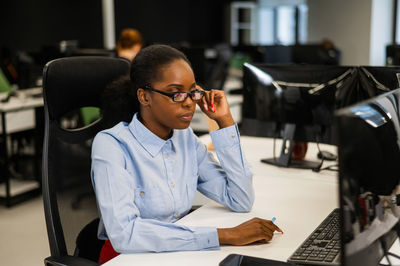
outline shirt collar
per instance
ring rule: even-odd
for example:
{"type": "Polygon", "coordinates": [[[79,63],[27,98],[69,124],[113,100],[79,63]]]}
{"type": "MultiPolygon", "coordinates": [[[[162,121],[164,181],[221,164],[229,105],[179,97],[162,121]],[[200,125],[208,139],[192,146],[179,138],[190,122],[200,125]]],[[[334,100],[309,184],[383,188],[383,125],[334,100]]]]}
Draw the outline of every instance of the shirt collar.
{"type": "MultiPolygon", "coordinates": [[[[167,141],[160,138],[152,132],[138,120],[138,113],[136,113],[133,118],[129,125],[129,129],[145,150],[150,153],[152,157],[156,156],[160,151],[167,141]]],[[[175,129],[171,138],[170,139],[174,145],[177,140],[177,133],[175,129]]]]}

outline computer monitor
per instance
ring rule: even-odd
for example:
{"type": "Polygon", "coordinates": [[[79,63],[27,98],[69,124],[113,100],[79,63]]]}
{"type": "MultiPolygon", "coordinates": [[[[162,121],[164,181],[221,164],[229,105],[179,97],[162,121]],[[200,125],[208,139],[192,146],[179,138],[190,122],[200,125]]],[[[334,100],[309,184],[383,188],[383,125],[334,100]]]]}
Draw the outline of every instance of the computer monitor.
{"type": "Polygon", "coordinates": [[[312,142],[333,144],[332,130],[334,114],[334,110],[340,105],[337,100],[338,91],[352,84],[356,72],[352,67],[295,65],[245,64],[243,69],[243,97],[241,133],[247,135],[278,138],[282,138],[283,142],[279,158],[263,159],[264,162],[286,167],[315,168],[319,166],[320,162],[312,162],[304,160],[292,160],[291,155],[294,141],[312,142]]]}
{"type": "Polygon", "coordinates": [[[234,67],[242,69],[243,63],[257,63],[280,64],[286,64],[293,63],[292,54],[292,46],[278,45],[269,45],[265,46],[261,45],[237,45],[232,47],[233,58],[231,63],[234,67]]]}
{"type": "Polygon", "coordinates": [[[400,180],[400,128],[399,124],[400,98],[400,88],[387,93],[337,111],[335,116],[339,158],[339,182],[341,215],[342,265],[378,265],[387,250],[393,243],[398,233],[400,210],[397,205],[400,201],[395,192],[400,180]]]}
{"type": "Polygon", "coordinates": [[[332,46],[333,47],[326,47],[321,44],[303,44],[301,45],[296,45],[292,46],[292,62],[298,64],[304,64],[325,65],[340,65],[340,51],[332,46]]]}
{"type": "Polygon", "coordinates": [[[400,66],[360,66],[360,77],[361,75],[360,81],[362,82],[361,87],[362,87],[364,91],[373,90],[377,89],[383,92],[387,92],[388,90],[392,90],[400,87],[400,66]],[[371,82],[363,82],[365,80],[369,80],[371,82]]]}
{"type": "Polygon", "coordinates": [[[389,65],[400,65],[400,45],[396,44],[391,44],[386,46],[386,64],[389,65]]]}
{"type": "Polygon", "coordinates": [[[297,45],[239,45],[232,48],[235,55],[241,56],[247,58],[247,62],[252,63],[284,64],[290,64],[288,63],[299,64],[328,65],[339,65],[340,61],[340,51],[332,47],[325,47],[321,44],[299,44],[297,45]]]}
{"type": "Polygon", "coordinates": [[[293,63],[293,50],[292,46],[280,45],[270,45],[266,46],[262,46],[263,54],[263,63],[274,64],[286,64],[293,63]]]}
{"type": "Polygon", "coordinates": [[[264,57],[265,51],[263,47],[258,45],[234,45],[236,46],[232,46],[232,51],[234,56],[240,58],[245,61],[251,63],[259,63],[264,62],[264,57]]]}

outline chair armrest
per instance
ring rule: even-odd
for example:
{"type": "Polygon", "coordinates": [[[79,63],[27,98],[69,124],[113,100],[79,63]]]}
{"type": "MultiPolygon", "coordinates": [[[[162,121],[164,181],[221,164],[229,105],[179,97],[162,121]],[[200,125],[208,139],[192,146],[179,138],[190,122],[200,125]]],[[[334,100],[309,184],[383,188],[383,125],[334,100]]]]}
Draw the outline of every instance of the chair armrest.
{"type": "Polygon", "coordinates": [[[95,262],[79,257],[68,256],[58,257],[51,256],[44,259],[45,266],[66,266],[70,265],[77,266],[98,266],[99,264],[95,262]]]}

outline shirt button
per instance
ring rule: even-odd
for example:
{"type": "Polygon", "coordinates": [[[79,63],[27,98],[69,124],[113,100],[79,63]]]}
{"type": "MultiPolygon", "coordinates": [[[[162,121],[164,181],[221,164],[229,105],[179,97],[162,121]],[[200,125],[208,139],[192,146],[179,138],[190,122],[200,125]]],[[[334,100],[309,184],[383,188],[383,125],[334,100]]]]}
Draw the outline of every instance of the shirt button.
{"type": "Polygon", "coordinates": [[[167,159],[168,158],[168,154],[166,154],[163,156],[167,159]]]}
{"type": "Polygon", "coordinates": [[[174,182],[173,184],[172,182],[171,187],[174,188],[175,186],[174,182]]]}
{"type": "Polygon", "coordinates": [[[237,136],[234,134],[232,134],[231,137],[234,138],[237,136]]]}
{"type": "Polygon", "coordinates": [[[144,196],[145,193],[142,191],[140,192],[140,196],[144,196]]]}
{"type": "Polygon", "coordinates": [[[179,218],[179,215],[177,214],[176,213],[175,218],[179,218]]]}

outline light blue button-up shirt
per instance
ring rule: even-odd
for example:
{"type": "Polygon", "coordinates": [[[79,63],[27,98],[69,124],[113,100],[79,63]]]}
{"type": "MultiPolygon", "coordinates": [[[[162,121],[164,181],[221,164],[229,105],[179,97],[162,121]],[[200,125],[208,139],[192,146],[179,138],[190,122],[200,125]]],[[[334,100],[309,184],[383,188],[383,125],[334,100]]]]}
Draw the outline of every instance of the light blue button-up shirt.
{"type": "Polygon", "coordinates": [[[220,247],[216,227],[189,227],[173,224],[180,218],[187,214],[191,208],[196,190],[237,212],[247,212],[251,209],[254,199],[254,191],[252,185],[252,173],[244,158],[240,145],[239,133],[236,125],[211,132],[211,136],[220,164],[200,141],[190,128],[173,131],[173,136],[167,140],[161,139],[146,128],[138,119],[136,114],[130,123],[120,123],[113,127],[97,134],[92,144],[92,167],[91,176],[100,212],[99,239],[110,239],[115,251],[122,253],[174,251],[215,249],[220,247]]]}

